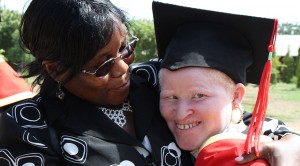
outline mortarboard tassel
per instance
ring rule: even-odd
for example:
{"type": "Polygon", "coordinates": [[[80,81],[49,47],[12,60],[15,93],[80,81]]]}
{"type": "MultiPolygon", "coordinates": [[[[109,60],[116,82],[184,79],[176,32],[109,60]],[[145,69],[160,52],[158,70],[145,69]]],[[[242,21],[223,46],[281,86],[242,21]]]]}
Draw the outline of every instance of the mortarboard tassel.
{"type": "Polygon", "coordinates": [[[258,92],[258,96],[256,102],[252,115],[252,119],[249,128],[244,148],[244,151],[249,154],[251,151],[251,147],[254,146],[255,154],[257,156],[259,156],[259,148],[260,136],[262,129],[264,120],[266,115],[266,111],[268,102],[268,95],[269,91],[271,74],[272,70],[272,54],[274,51],[274,46],[275,44],[278,25],[278,21],[276,18],[274,21],[274,25],[273,32],[271,37],[269,46],[268,50],[269,52],[269,56],[264,68],[261,78],[258,92]]]}

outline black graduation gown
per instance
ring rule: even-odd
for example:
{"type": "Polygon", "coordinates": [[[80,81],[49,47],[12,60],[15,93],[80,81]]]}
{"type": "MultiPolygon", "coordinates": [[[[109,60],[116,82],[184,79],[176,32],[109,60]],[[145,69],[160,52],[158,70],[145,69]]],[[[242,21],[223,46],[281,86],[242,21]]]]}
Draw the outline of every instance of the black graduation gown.
{"type": "Polygon", "coordinates": [[[108,166],[113,165],[128,166],[133,165],[137,166],[156,165],[165,166],[163,165],[185,166],[194,165],[190,153],[179,149],[159,112],[159,103],[158,92],[149,86],[146,81],[132,74],[129,99],[134,113],[134,122],[137,138],[132,137],[112,121],[95,106],[68,93],[63,101],[59,101],[51,91],[33,101],[22,102],[6,112],[0,115],[0,165],[21,165],[27,163],[31,163],[35,165],[71,165],[108,166]],[[152,150],[151,155],[141,142],[149,140],[152,150]],[[49,127],[55,129],[56,137],[49,133],[49,127]],[[57,155],[57,149],[62,153],[57,155]],[[54,140],[58,138],[57,142],[54,140]]]}

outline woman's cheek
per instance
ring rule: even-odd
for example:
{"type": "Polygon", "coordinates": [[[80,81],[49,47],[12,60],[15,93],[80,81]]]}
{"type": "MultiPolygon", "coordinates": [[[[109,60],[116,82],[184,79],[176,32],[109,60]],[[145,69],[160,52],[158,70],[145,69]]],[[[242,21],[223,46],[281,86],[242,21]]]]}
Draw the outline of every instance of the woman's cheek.
{"type": "Polygon", "coordinates": [[[172,106],[171,102],[168,101],[164,99],[161,99],[160,102],[160,111],[163,117],[166,119],[171,112],[172,108],[172,106]]]}

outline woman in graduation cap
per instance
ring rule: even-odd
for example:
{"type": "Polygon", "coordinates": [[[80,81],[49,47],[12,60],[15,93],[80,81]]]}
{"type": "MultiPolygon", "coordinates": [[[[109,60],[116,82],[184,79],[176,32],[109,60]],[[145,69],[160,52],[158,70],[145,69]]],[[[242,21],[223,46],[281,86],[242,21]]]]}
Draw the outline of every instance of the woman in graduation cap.
{"type": "Polygon", "coordinates": [[[273,51],[277,26],[277,20],[216,12],[160,3],[153,3],[154,20],[159,54],[163,58],[159,75],[160,80],[160,110],[176,140],[180,148],[191,151],[196,159],[196,165],[240,165],[236,162],[244,163],[257,157],[266,159],[258,159],[245,164],[250,165],[298,165],[297,158],[292,152],[298,152],[297,148],[283,149],[284,145],[288,140],[290,145],[299,147],[299,136],[292,132],[278,131],[279,141],[271,141],[277,139],[274,135],[264,136],[278,127],[272,128],[266,124],[267,131],[262,129],[265,117],[271,68],[269,52],[273,51]],[[260,84],[259,94],[250,126],[246,127],[243,121],[242,101],[245,94],[245,82],[260,84]],[[251,153],[246,160],[240,157],[243,153],[251,153]]]}

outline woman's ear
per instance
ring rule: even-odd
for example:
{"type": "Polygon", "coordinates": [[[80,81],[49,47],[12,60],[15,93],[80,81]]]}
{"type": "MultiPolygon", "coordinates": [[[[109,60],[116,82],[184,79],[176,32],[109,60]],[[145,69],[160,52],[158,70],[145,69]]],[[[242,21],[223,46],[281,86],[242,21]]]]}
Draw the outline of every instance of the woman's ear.
{"type": "Polygon", "coordinates": [[[42,63],[43,68],[52,76],[55,72],[56,73],[58,65],[59,64],[55,61],[49,60],[43,60],[42,63]]]}
{"type": "Polygon", "coordinates": [[[61,73],[62,69],[63,71],[63,66],[56,61],[50,60],[45,60],[41,62],[43,67],[55,81],[60,82],[62,82],[66,77],[69,72],[68,70],[65,72],[61,73]]]}
{"type": "Polygon", "coordinates": [[[241,83],[239,83],[235,85],[234,98],[233,102],[235,106],[236,105],[240,105],[242,102],[245,95],[246,90],[245,86],[241,83]]]}
{"type": "Polygon", "coordinates": [[[63,80],[65,73],[59,73],[61,69],[61,67],[57,61],[49,60],[44,60],[43,62],[42,60],[42,65],[44,69],[48,72],[51,77],[58,82],[61,82],[63,80]]]}

